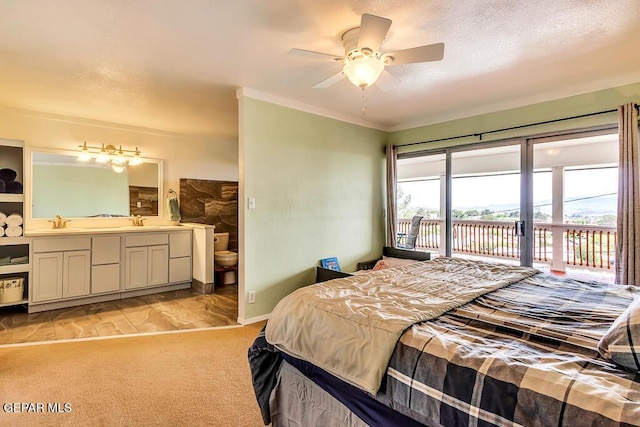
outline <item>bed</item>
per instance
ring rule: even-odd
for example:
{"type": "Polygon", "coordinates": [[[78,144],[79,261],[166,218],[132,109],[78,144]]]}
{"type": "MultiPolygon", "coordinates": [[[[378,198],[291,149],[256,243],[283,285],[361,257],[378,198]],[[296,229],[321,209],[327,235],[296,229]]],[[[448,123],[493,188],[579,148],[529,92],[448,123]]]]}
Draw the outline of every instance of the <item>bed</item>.
{"type": "Polygon", "coordinates": [[[441,426],[640,426],[640,287],[612,285],[552,276],[530,268],[443,257],[432,260],[395,266],[305,287],[284,298],[275,308],[267,324],[248,352],[256,396],[265,424],[311,426],[410,426],[414,425],[441,426]]]}

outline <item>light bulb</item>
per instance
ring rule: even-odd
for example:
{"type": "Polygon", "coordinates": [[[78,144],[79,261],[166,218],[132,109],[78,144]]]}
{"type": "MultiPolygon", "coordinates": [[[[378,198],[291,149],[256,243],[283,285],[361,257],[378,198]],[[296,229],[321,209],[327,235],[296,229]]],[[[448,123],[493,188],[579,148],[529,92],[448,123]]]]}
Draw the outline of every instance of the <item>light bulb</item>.
{"type": "Polygon", "coordinates": [[[106,152],[104,144],[103,142],[101,150],[97,157],[96,158],[96,162],[99,163],[104,163],[108,162],[109,158],[107,151],[106,152]]]}
{"type": "Polygon", "coordinates": [[[143,163],[141,158],[140,155],[141,154],[137,146],[135,152],[133,159],[132,159],[127,163],[132,166],[136,166],[141,164],[143,163]]]}
{"type": "Polygon", "coordinates": [[[125,167],[124,165],[120,164],[112,163],[112,165],[111,166],[113,171],[117,173],[121,173],[124,171],[125,167]]]}
{"type": "Polygon", "coordinates": [[[77,160],[80,161],[88,161],[91,159],[91,155],[89,152],[85,141],[79,154],[78,155],[77,160]]]}
{"type": "Polygon", "coordinates": [[[378,58],[365,56],[350,60],[344,65],[343,71],[353,84],[363,89],[374,83],[378,79],[384,68],[384,63],[378,58]]]}
{"type": "Polygon", "coordinates": [[[124,154],[122,150],[122,146],[120,145],[119,151],[117,153],[115,157],[112,161],[112,163],[116,164],[121,165],[126,163],[126,158],[125,160],[124,154]]]}

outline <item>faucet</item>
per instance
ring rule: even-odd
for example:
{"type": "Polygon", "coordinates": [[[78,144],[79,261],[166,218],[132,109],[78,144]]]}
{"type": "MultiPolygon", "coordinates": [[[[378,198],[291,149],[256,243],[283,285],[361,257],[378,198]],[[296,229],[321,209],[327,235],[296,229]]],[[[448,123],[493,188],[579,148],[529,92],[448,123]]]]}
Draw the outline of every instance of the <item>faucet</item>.
{"type": "Polygon", "coordinates": [[[61,229],[65,227],[67,222],[71,221],[69,220],[64,220],[60,215],[56,215],[56,219],[54,220],[50,220],[47,222],[52,222],[53,224],[53,229],[61,229]]]}
{"type": "Polygon", "coordinates": [[[140,218],[142,217],[139,215],[134,216],[136,217],[132,217],[130,218],[133,224],[133,226],[143,226],[144,224],[143,225],[144,218],[140,218]]]}

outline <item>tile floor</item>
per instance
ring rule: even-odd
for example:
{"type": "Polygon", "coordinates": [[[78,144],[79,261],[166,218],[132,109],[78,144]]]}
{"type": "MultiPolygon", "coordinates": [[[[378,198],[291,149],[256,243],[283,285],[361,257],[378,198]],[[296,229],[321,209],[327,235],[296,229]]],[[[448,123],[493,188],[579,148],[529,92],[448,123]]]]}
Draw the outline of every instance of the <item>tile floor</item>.
{"type": "Polygon", "coordinates": [[[203,294],[190,289],[167,292],[49,311],[28,314],[24,307],[8,307],[0,309],[0,344],[7,344],[130,334],[223,326],[237,324],[237,285],[217,286],[213,294],[203,294]]]}

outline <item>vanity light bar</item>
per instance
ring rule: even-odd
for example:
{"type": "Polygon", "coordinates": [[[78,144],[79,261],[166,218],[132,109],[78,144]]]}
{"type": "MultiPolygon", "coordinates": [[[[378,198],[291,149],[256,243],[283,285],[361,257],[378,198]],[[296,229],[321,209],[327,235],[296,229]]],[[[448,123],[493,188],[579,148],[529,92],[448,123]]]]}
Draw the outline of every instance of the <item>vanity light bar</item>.
{"type": "Polygon", "coordinates": [[[142,164],[141,153],[137,146],[135,150],[131,150],[123,149],[121,145],[117,148],[109,143],[106,147],[104,143],[100,146],[102,147],[87,145],[86,140],[83,145],[79,145],[80,151],[77,158],[78,161],[88,161],[94,158],[97,163],[105,163],[110,162],[116,171],[123,172],[125,164],[132,166],[134,166],[142,164]],[[133,153],[133,155],[127,155],[124,153],[133,153]]]}

